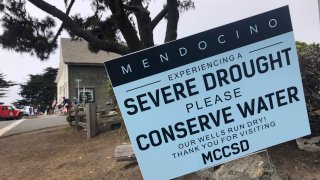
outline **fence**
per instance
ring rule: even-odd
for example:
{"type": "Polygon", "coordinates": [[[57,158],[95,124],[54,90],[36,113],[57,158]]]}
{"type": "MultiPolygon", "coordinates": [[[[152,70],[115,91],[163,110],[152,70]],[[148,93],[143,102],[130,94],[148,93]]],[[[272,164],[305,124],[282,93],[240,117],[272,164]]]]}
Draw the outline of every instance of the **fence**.
{"type": "MultiPolygon", "coordinates": [[[[116,114],[106,115],[101,115],[99,119],[101,123],[98,123],[97,119],[97,107],[95,103],[87,103],[85,106],[85,110],[83,111],[77,108],[75,108],[74,113],[74,121],[71,122],[71,124],[76,126],[77,129],[82,128],[86,130],[87,138],[91,138],[98,134],[98,129],[99,125],[101,125],[110,128],[114,125],[120,124],[121,123],[119,119],[116,114]]],[[[105,110],[101,110],[98,112],[104,112],[108,110],[106,109],[105,110]]]]}

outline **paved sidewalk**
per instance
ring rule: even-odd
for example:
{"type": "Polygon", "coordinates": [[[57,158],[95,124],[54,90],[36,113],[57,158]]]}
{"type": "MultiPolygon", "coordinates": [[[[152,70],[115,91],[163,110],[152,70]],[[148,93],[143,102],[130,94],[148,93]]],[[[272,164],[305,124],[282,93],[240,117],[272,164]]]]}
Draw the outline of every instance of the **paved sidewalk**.
{"type": "Polygon", "coordinates": [[[66,126],[70,124],[66,121],[66,116],[53,115],[49,115],[45,116],[46,115],[42,115],[40,116],[31,116],[27,118],[19,120],[13,121],[6,121],[0,122],[0,136],[4,137],[27,132],[39,130],[47,128],[49,128],[61,126],[66,126]]]}

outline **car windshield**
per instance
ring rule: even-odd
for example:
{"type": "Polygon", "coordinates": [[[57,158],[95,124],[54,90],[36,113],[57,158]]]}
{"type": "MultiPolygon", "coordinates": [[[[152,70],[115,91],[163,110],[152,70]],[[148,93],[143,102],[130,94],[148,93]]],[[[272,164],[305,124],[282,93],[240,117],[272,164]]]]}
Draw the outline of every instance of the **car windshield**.
{"type": "Polygon", "coordinates": [[[15,109],[11,106],[8,106],[8,110],[13,110],[15,109]]]}

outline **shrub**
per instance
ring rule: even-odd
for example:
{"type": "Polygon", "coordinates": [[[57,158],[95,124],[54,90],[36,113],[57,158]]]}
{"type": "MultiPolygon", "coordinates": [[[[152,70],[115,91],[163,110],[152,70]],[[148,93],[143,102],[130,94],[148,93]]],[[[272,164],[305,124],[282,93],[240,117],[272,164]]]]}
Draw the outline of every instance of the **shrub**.
{"type": "Polygon", "coordinates": [[[68,116],[67,115],[66,120],[71,126],[71,122],[74,121],[75,121],[74,116],[68,116]]]}
{"type": "Polygon", "coordinates": [[[306,97],[306,101],[309,113],[310,112],[320,109],[320,93],[319,95],[320,89],[320,44],[307,44],[302,42],[298,42],[296,43],[297,47],[299,60],[302,78],[305,97],[306,97]]]}

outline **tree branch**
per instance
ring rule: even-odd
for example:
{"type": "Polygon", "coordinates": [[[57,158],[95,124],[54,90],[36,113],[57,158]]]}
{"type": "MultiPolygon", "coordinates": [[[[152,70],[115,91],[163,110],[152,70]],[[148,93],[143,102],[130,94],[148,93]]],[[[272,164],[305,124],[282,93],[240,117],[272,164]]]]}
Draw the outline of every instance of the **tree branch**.
{"type": "Polygon", "coordinates": [[[140,6],[135,6],[124,4],[123,3],[123,7],[128,10],[135,11],[140,11],[144,8],[138,7],[140,6]]]}
{"type": "Polygon", "coordinates": [[[48,3],[42,0],[27,0],[31,3],[40,9],[57,18],[61,20],[64,24],[66,28],[67,28],[75,34],[80,37],[87,41],[96,47],[101,50],[112,52],[120,54],[126,54],[131,52],[129,48],[125,46],[118,43],[114,43],[106,40],[101,40],[95,37],[86,31],[77,26],[72,19],[60,10],[48,3]]]}
{"type": "Polygon", "coordinates": [[[168,11],[168,6],[165,6],[162,10],[151,22],[151,26],[152,30],[156,27],[161,20],[167,15],[168,11]]]}
{"type": "Polygon", "coordinates": [[[129,20],[124,10],[123,4],[122,0],[112,0],[108,2],[109,4],[110,9],[113,15],[116,20],[117,25],[121,32],[129,47],[132,51],[137,51],[142,49],[142,46],[136,31],[129,20]]]}
{"type": "Polygon", "coordinates": [[[151,23],[150,12],[146,9],[143,7],[142,2],[141,0],[132,0],[131,3],[134,7],[139,7],[139,9],[138,11],[134,11],[135,16],[136,16],[139,32],[140,38],[142,43],[142,47],[145,48],[151,47],[154,46],[153,35],[153,30],[151,27],[151,23]]]}
{"type": "Polygon", "coordinates": [[[170,41],[178,39],[177,38],[177,30],[179,17],[178,4],[177,0],[167,0],[168,12],[168,18],[166,34],[165,41],[166,42],[170,41]]]}
{"type": "MultiPolygon", "coordinates": [[[[51,43],[55,43],[57,39],[61,34],[62,31],[64,27],[64,23],[62,23],[55,36],[51,42],[51,43]]],[[[75,1],[76,0],[71,0],[71,1],[66,11],[66,15],[68,16],[75,1]]]]}

